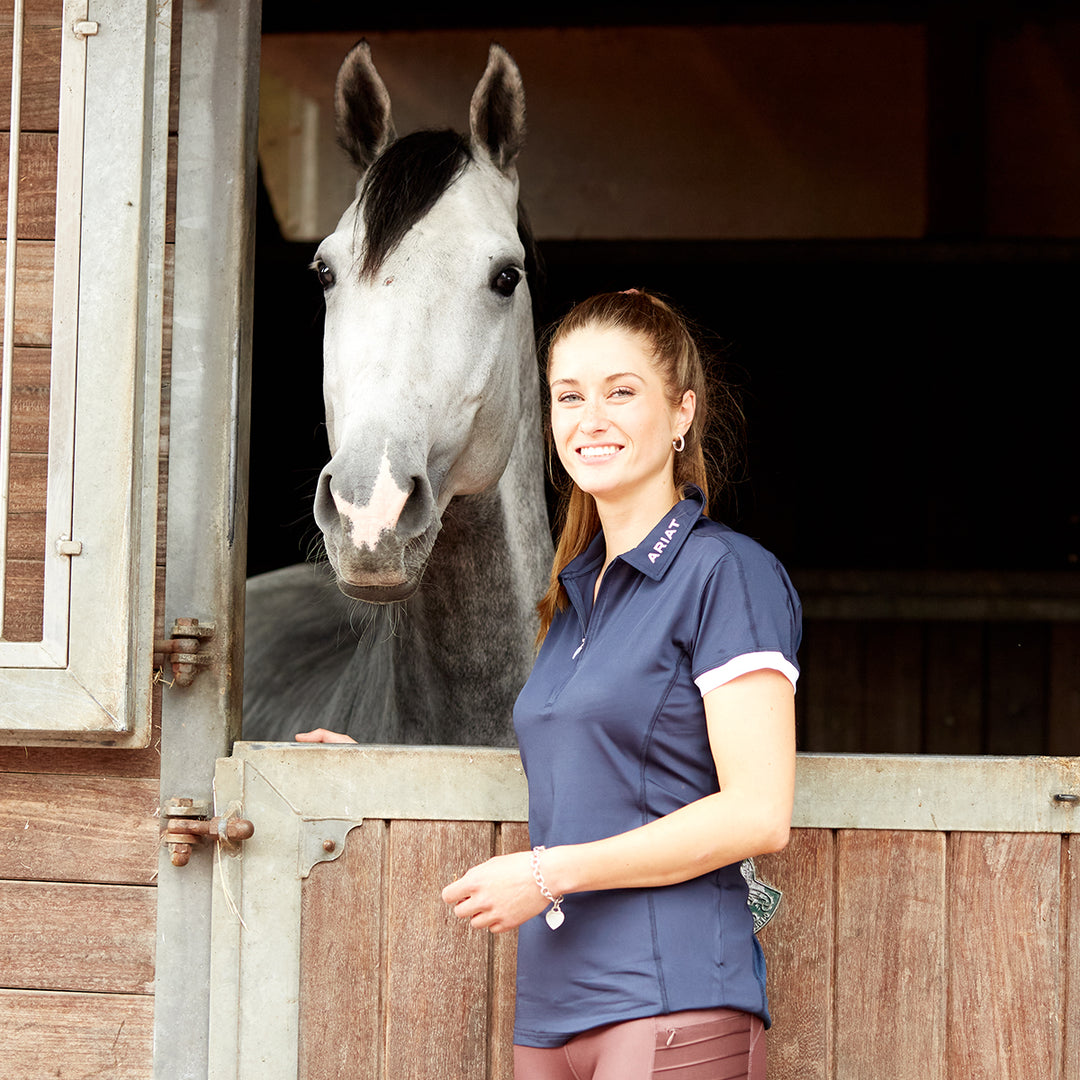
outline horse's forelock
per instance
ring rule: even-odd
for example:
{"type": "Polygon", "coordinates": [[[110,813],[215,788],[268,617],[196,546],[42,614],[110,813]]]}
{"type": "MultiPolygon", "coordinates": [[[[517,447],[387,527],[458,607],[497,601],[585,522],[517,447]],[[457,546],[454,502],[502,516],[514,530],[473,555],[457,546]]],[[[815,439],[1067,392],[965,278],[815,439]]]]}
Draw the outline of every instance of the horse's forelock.
{"type": "Polygon", "coordinates": [[[364,178],[361,195],[366,236],[360,278],[371,278],[413,225],[425,216],[471,159],[468,139],[453,130],[415,132],[396,141],[373,163],[364,178]]]}

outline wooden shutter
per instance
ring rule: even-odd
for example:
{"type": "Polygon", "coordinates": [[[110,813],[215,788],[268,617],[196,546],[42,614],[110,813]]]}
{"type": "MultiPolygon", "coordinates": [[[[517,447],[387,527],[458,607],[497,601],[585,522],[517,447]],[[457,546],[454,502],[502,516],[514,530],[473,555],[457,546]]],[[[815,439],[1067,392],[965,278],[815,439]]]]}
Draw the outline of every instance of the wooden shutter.
{"type": "Polygon", "coordinates": [[[9,152],[0,254],[4,281],[0,423],[0,742],[138,746],[149,740],[163,323],[170,27],[145,0],[102,0],[89,12],[86,0],[6,0],[0,18],[0,87],[11,85],[11,107],[3,144],[9,152]]]}

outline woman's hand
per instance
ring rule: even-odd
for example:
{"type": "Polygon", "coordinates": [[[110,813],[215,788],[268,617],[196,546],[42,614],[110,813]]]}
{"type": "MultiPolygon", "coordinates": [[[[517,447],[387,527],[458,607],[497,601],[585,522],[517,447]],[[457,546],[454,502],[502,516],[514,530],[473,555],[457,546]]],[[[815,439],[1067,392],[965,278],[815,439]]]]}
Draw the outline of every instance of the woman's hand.
{"type": "Polygon", "coordinates": [[[297,742],[318,743],[353,743],[357,741],[345,733],[331,731],[323,728],[320,728],[305,732],[296,733],[294,737],[297,742]]]}
{"type": "Polygon", "coordinates": [[[549,906],[533,878],[530,852],[518,852],[495,857],[474,867],[442,891],[442,900],[452,907],[455,917],[470,921],[471,926],[501,933],[515,928],[549,906]]]}

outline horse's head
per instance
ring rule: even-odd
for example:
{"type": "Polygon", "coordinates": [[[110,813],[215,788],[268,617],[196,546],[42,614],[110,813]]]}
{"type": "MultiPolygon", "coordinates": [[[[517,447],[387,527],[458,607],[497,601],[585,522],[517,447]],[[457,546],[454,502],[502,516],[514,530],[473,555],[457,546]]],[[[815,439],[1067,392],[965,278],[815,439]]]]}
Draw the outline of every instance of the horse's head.
{"type": "Polygon", "coordinates": [[[482,492],[498,482],[514,446],[523,393],[535,393],[535,374],[531,300],[524,280],[526,251],[518,226],[516,158],[524,136],[524,98],[520,74],[506,51],[492,45],[486,70],[471,99],[469,138],[450,132],[420,132],[395,141],[388,94],[371,61],[368,45],[362,41],[348,54],[338,74],[335,102],[338,136],[360,171],[357,196],[315,256],[314,267],[325,290],[324,393],[331,458],[320,477],[314,512],[341,590],[351,597],[380,603],[404,599],[416,589],[440,526],[441,515],[454,496],[482,492]]]}

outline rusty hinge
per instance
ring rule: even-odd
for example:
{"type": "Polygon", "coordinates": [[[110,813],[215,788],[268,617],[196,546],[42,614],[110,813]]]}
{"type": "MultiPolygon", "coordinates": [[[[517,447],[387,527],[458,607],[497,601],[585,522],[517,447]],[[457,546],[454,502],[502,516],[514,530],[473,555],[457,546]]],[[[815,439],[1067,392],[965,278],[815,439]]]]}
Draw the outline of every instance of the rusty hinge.
{"type": "Polygon", "coordinates": [[[210,808],[208,803],[187,798],[175,797],[166,802],[162,815],[165,820],[164,838],[170,851],[172,866],[183,866],[188,863],[192,847],[202,844],[205,839],[215,840],[226,853],[236,854],[242,841],[250,838],[254,833],[253,823],[232,813],[208,818],[210,808]]]}
{"type": "Polygon", "coordinates": [[[166,663],[170,663],[173,674],[173,685],[187,686],[191,684],[199,666],[208,664],[212,659],[211,654],[200,650],[200,645],[213,637],[215,627],[213,623],[200,624],[197,618],[179,618],[174,621],[170,639],[154,641],[154,667],[163,671],[166,663]]]}

